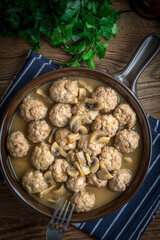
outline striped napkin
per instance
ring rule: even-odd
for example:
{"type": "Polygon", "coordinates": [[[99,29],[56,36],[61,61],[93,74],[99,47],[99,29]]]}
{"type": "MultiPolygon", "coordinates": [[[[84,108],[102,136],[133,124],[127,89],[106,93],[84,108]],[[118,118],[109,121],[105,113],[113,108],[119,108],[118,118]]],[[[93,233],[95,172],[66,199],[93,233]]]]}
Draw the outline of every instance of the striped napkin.
{"type": "MultiPolygon", "coordinates": [[[[134,197],[134,198],[118,211],[102,219],[96,221],[92,221],[87,223],[80,223],[72,224],[76,227],[88,233],[97,239],[104,240],[136,240],[140,238],[149,224],[153,219],[156,215],[160,207],[160,127],[159,120],[157,120],[148,115],[149,120],[151,125],[153,141],[153,154],[151,163],[148,172],[147,176],[143,184],[140,189],[134,197]]],[[[37,53],[30,51],[27,57],[26,61],[24,65],[20,71],[15,77],[9,86],[4,95],[0,103],[0,115],[1,117],[6,106],[15,93],[27,83],[34,78],[42,74],[55,69],[60,68],[60,66],[48,59],[37,53]]]]}

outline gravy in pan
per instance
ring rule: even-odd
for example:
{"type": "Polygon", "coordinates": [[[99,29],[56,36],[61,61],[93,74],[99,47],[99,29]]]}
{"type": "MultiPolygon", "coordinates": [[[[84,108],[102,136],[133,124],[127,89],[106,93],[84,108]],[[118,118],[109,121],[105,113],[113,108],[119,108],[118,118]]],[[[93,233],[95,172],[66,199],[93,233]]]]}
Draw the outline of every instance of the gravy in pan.
{"type": "MultiPolygon", "coordinates": [[[[132,177],[134,177],[141,159],[142,142],[141,141],[141,134],[140,125],[137,119],[136,125],[133,129],[140,135],[140,139],[138,147],[134,152],[122,154],[122,167],[120,168],[126,168],[132,171],[132,177]],[[133,158],[131,164],[123,159],[125,156],[133,158]]],[[[94,209],[98,208],[110,202],[121,194],[121,192],[116,192],[110,191],[108,187],[100,188],[95,187],[90,185],[89,184],[86,188],[87,191],[95,194],[96,201],[94,207],[94,209]]],[[[30,142],[30,149],[27,156],[21,158],[17,158],[10,156],[11,165],[13,166],[13,169],[18,180],[21,182],[22,177],[29,169],[33,168],[30,161],[31,154],[35,145],[35,144],[30,142]]],[[[10,134],[15,131],[22,131],[27,139],[28,132],[27,134],[28,123],[20,116],[18,110],[14,116],[10,128],[10,134]]],[[[101,82],[91,79],[81,77],[81,79],[85,79],[86,83],[94,89],[101,85],[108,86],[101,82]]],[[[44,102],[48,107],[49,112],[53,104],[49,104],[45,99],[46,98],[40,97],[35,91],[30,94],[31,98],[42,100],[40,101],[44,102]]],[[[69,199],[73,193],[68,190],[65,194],[61,196],[57,195],[51,191],[47,195],[47,197],[62,197],[65,199],[69,199]]],[[[30,194],[35,198],[42,203],[51,207],[54,207],[54,204],[47,201],[46,196],[42,198],[39,198],[38,194],[30,194]]],[[[53,82],[48,83],[43,85],[39,88],[49,95],[49,89],[52,83],[53,82]]],[[[126,103],[126,101],[118,92],[119,98],[119,103],[126,103]]],[[[108,146],[113,146],[114,136],[109,143],[108,146]]],[[[48,124],[52,127],[49,121],[48,116],[46,120],[48,124]]],[[[71,77],[73,80],[78,78],[71,77]]],[[[58,187],[62,184],[57,184],[58,187]]],[[[52,142],[55,140],[53,138],[52,142]]]]}

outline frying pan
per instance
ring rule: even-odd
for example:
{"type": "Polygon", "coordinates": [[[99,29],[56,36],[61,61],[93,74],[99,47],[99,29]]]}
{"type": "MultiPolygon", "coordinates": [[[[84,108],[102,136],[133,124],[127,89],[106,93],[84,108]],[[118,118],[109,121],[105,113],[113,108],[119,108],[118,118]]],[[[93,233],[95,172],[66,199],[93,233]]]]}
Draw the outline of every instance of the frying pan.
{"type": "Polygon", "coordinates": [[[44,83],[64,77],[86,77],[95,79],[106,83],[112,87],[124,97],[132,107],[136,113],[141,126],[142,138],[142,158],[135,176],[127,189],[118,197],[104,206],[86,213],[73,214],[72,217],[71,222],[81,222],[99,219],[112,213],[120,208],[130,200],[136,193],[144,181],[151,158],[152,148],[152,139],[150,125],[146,114],[141,104],[137,98],[136,93],[137,93],[136,88],[137,81],[139,76],[145,68],[147,66],[160,50],[160,35],[154,33],[147,36],[142,42],[126,67],[120,72],[112,75],[98,71],[85,68],[64,68],[49,72],[34,79],[22,88],[12,99],[6,109],[2,117],[0,125],[1,125],[1,137],[0,152],[1,150],[0,164],[1,170],[8,185],[15,194],[21,200],[27,205],[41,213],[50,216],[53,214],[53,209],[39,202],[23,190],[14,173],[11,165],[6,147],[6,139],[11,121],[14,114],[22,100],[32,91],[44,83]]]}

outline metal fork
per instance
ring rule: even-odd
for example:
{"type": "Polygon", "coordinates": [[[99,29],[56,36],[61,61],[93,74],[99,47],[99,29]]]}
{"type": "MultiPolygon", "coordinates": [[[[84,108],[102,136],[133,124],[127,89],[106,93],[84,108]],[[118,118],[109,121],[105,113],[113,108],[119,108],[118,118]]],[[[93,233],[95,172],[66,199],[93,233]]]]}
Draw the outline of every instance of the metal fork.
{"type": "Polygon", "coordinates": [[[65,202],[62,209],[61,210],[59,216],[57,216],[59,209],[63,200],[62,198],[52,217],[50,222],[49,223],[46,233],[46,240],[60,240],[63,236],[65,232],[66,231],[70,221],[75,204],[73,204],[72,208],[67,218],[66,219],[66,215],[68,211],[70,205],[70,201],[68,201],[68,205],[67,202],[67,199],[65,202]],[[65,206],[66,206],[66,209],[65,212],[64,212],[65,206]],[[61,217],[62,215],[63,213],[63,217],[63,218],[61,217]],[[61,219],[61,223],[60,221],[61,219]],[[63,224],[64,222],[64,226],[63,224]]]}

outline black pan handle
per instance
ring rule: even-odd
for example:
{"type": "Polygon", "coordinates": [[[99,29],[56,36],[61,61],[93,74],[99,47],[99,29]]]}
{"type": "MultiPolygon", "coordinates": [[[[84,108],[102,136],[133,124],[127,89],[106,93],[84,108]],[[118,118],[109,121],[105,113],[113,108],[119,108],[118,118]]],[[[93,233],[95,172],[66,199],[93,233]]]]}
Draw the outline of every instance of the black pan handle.
{"type": "Polygon", "coordinates": [[[157,54],[160,50],[160,35],[155,33],[154,33],[147,35],[141,43],[133,56],[127,65],[123,70],[119,72],[114,74],[114,75],[119,81],[123,82],[126,86],[130,88],[135,95],[137,94],[137,81],[140,75],[143,71],[157,54]]]}

